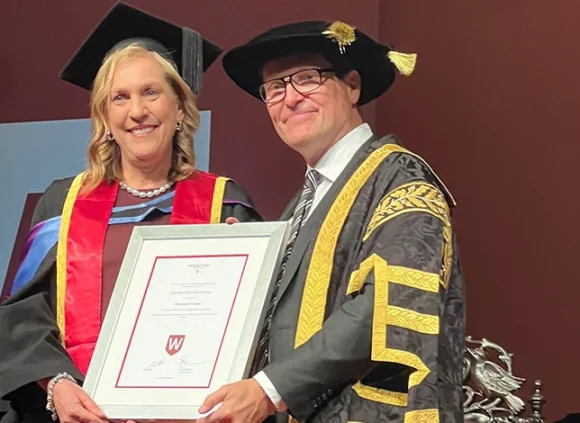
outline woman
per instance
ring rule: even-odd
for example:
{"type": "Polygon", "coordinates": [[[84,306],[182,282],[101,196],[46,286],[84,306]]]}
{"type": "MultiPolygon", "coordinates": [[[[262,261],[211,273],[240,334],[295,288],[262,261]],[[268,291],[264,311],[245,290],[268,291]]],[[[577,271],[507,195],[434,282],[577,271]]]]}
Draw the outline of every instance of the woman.
{"type": "Polygon", "coordinates": [[[242,221],[261,220],[247,194],[233,181],[195,170],[192,136],[200,124],[194,91],[198,93],[202,74],[222,50],[187,28],[183,29],[120,3],[108,14],[63,72],[63,78],[87,89],[92,85],[91,114],[93,134],[88,153],[88,170],[77,177],[52,182],[36,208],[24,258],[15,280],[16,291],[0,308],[0,398],[10,401],[13,410],[2,420],[44,422],[57,417],[63,422],[105,422],[105,416],[79,386],[88,368],[124,253],[134,225],[217,223],[233,218],[242,221]]]}

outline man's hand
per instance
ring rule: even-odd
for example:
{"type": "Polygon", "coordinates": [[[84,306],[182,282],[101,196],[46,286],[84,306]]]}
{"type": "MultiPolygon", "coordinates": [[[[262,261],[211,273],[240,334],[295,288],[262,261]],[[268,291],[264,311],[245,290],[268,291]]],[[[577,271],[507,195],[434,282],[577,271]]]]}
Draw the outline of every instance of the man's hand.
{"type": "Polygon", "coordinates": [[[248,379],[242,381],[226,385],[221,388],[207,397],[198,411],[202,414],[206,413],[221,403],[220,407],[208,416],[198,419],[196,423],[216,423],[220,422],[237,423],[261,423],[270,415],[275,414],[275,407],[264,391],[255,379],[248,379]]]}
{"type": "Polygon", "coordinates": [[[59,419],[61,423],[108,423],[105,415],[84,390],[79,386],[72,382],[67,380],[63,380],[55,385],[53,392],[53,400],[59,419]]]}

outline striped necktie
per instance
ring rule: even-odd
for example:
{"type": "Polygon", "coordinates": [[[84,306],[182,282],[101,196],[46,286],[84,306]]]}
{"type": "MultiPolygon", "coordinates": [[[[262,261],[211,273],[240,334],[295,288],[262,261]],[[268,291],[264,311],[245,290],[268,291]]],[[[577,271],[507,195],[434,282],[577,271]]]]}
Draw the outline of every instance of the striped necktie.
{"type": "Polygon", "coordinates": [[[261,370],[265,366],[268,359],[268,353],[267,348],[272,317],[272,313],[277,300],[278,293],[287,263],[300,230],[304,225],[309,212],[313,203],[315,191],[323,177],[316,170],[312,169],[307,173],[300,198],[293,213],[290,236],[286,245],[284,253],[274,287],[260,336],[259,341],[250,375],[252,376],[261,370]]]}

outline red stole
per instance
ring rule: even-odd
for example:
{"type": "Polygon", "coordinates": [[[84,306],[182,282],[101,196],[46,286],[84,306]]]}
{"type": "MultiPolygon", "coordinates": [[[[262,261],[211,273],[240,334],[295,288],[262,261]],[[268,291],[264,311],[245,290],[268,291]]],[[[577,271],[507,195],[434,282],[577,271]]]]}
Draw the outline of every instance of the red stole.
{"type": "MultiPolygon", "coordinates": [[[[83,173],[73,181],[63,208],[57,255],[57,321],[65,348],[79,370],[86,375],[101,327],[102,255],[106,232],[119,187],[115,184],[103,183],[87,195],[79,195],[83,173]]],[[[203,224],[220,222],[226,179],[212,174],[196,171],[188,179],[176,183],[175,194],[170,224],[203,224]]]]}

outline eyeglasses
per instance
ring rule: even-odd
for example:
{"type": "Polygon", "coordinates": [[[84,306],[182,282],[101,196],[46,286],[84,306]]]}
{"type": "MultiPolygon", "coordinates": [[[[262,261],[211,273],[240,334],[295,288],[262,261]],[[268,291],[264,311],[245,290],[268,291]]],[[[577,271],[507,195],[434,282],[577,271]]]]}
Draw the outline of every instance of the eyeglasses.
{"type": "Polygon", "coordinates": [[[304,69],[281,78],[269,80],[263,83],[259,88],[260,96],[265,103],[275,103],[283,100],[286,95],[287,84],[290,83],[297,92],[304,94],[314,91],[321,86],[323,81],[322,74],[326,72],[333,72],[333,69],[304,69]]]}

